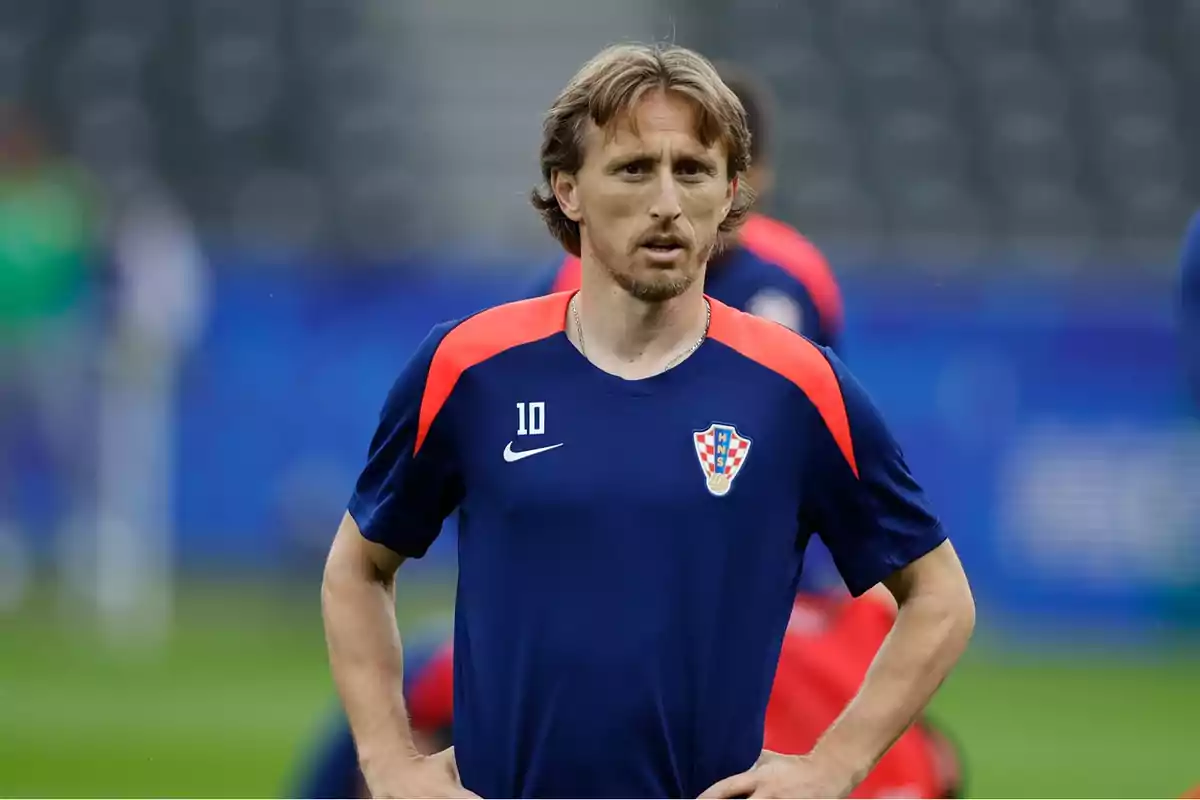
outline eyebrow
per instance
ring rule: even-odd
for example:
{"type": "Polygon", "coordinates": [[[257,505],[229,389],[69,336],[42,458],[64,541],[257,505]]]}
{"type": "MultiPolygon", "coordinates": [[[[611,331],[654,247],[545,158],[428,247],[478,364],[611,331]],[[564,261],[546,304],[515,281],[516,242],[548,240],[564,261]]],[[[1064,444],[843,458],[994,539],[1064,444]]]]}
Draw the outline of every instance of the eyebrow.
{"type": "MultiPolygon", "coordinates": [[[[613,157],[609,164],[611,166],[622,166],[641,162],[656,164],[663,160],[661,154],[645,151],[637,151],[613,157]]],[[[676,162],[685,161],[696,161],[709,166],[716,166],[717,160],[704,150],[677,152],[672,159],[676,162]]]]}

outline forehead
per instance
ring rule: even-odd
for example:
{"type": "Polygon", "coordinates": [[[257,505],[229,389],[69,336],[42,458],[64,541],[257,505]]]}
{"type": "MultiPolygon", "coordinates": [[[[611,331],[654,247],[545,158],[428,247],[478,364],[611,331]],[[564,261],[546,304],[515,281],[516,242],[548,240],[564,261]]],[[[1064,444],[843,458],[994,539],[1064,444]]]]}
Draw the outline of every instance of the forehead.
{"type": "Polygon", "coordinates": [[[703,152],[721,149],[723,144],[717,139],[706,144],[703,130],[704,116],[694,100],[677,92],[654,89],[643,94],[632,107],[618,114],[603,129],[590,124],[587,138],[589,151],[595,148],[615,153],[651,147],[660,148],[668,139],[674,149],[703,152]]]}

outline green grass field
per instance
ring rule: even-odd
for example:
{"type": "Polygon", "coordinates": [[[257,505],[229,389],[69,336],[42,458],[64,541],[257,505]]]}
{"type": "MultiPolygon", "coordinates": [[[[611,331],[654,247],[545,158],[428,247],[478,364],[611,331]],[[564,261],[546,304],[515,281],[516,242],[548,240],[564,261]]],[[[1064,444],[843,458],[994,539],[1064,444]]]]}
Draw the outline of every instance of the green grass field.
{"type": "MultiPolygon", "coordinates": [[[[180,600],[177,634],[166,652],[152,659],[107,652],[84,626],[66,626],[49,602],[0,623],[0,796],[163,796],[252,797],[285,795],[302,745],[309,742],[334,701],[325,663],[316,592],[207,587],[187,591],[180,600]]],[[[1001,649],[978,645],[940,693],[933,712],[966,744],[972,797],[1175,797],[1200,780],[1200,742],[1196,726],[1200,705],[1200,662],[1193,653],[1142,660],[1087,657],[1030,660],[1000,657],[1001,649]]],[[[402,625],[448,607],[448,591],[444,588],[401,595],[402,625]]]]}

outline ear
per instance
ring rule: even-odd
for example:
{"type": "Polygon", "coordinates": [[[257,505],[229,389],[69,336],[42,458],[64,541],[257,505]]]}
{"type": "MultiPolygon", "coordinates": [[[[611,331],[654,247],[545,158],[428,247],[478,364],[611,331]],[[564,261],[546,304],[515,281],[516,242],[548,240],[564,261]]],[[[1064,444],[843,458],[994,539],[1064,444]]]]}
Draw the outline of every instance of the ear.
{"type": "Polygon", "coordinates": [[[578,188],[578,184],[575,174],[562,171],[554,171],[551,176],[551,187],[560,207],[567,218],[575,222],[581,221],[581,214],[578,188]]]}

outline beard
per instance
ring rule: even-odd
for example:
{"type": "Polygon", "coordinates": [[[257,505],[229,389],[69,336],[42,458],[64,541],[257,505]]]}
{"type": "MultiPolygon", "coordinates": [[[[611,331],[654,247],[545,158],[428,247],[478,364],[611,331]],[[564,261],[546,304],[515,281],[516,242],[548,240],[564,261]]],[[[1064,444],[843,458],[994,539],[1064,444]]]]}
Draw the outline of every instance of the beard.
{"type": "Polygon", "coordinates": [[[648,303],[662,303],[679,296],[689,289],[695,281],[697,273],[689,274],[674,270],[665,270],[660,274],[641,276],[617,270],[609,269],[610,276],[622,289],[637,300],[648,303]]]}
{"type": "MultiPolygon", "coordinates": [[[[701,248],[706,255],[698,264],[693,264],[690,271],[686,268],[650,268],[643,270],[634,269],[622,270],[612,267],[606,259],[600,261],[615,283],[631,296],[640,301],[648,303],[663,303],[681,295],[689,289],[704,272],[705,263],[720,250],[719,242],[714,241],[701,248]]],[[[631,263],[636,260],[636,252],[628,258],[631,263]]]]}

